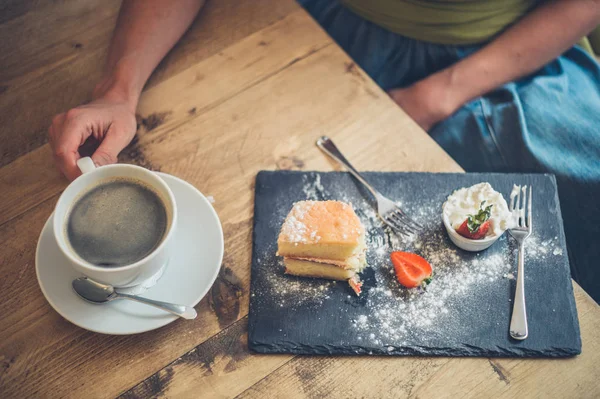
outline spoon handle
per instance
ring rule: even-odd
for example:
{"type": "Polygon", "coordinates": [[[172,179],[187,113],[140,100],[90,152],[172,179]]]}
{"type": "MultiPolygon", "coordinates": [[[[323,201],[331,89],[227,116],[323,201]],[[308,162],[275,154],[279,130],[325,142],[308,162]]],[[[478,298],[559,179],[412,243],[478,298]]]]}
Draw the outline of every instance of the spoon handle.
{"type": "Polygon", "coordinates": [[[189,320],[196,318],[197,314],[196,310],[192,307],[163,302],[149,299],[133,295],[118,293],[116,298],[124,298],[129,299],[134,301],[152,306],[189,320]]]}
{"type": "Polygon", "coordinates": [[[376,199],[382,196],[379,192],[370,185],[345,157],[333,142],[328,136],[322,136],[317,140],[316,145],[324,152],[343,166],[358,180],[371,192],[376,199]]]}

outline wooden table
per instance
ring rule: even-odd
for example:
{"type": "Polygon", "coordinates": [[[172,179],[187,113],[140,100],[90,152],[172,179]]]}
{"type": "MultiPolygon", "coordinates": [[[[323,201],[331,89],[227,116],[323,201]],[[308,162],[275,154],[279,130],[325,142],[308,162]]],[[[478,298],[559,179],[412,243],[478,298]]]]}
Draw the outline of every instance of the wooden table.
{"type": "Polygon", "coordinates": [[[260,169],[335,170],[335,166],[313,145],[317,136],[330,134],[360,170],[458,172],[461,168],[411,121],[292,0],[209,1],[195,24],[154,74],[139,104],[140,126],[136,141],[121,155],[121,160],[180,176],[216,199],[215,207],[223,224],[226,243],[223,267],[213,289],[196,307],[200,316],[194,321],[177,321],[161,329],[135,336],[105,336],[80,329],[60,317],[45,300],[35,279],[34,256],[37,238],[67,182],[55,171],[45,132],[52,115],[85,101],[99,75],[120,2],[100,0],[29,1],[9,0],[0,7],[0,345],[0,398],[50,397],[234,397],[442,397],[600,397],[600,308],[575,284],[584,353],[574,359],[554,360],[356,357],[318,357],[253,355],[247,351],[247,323],[254,177],[260,169]]]}

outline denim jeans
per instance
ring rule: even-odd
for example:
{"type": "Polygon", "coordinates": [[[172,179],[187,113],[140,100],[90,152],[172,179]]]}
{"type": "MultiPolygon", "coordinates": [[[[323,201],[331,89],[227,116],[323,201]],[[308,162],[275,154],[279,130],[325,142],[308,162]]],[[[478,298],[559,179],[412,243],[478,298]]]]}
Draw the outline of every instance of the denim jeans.
{"type": "MultiPolygon", "coordinates": [[[[429,130],[431,137],[468,172],[502,172],[551,173],[556,176],[572,273],[573,277],[598,303],[600,296],[600,66],[588,53],[575,46],[531,75],[504,85],[485,95],[466,104],[453,115],[429,130]]],[[[478,50],[482,45],[464,46],[440,45],[416,40],[393,33],[363,19],[347,9],[336,0],[298,0],[345,51],[385,90],[407,86],[435,72],[445,68],[478,50]]]]}

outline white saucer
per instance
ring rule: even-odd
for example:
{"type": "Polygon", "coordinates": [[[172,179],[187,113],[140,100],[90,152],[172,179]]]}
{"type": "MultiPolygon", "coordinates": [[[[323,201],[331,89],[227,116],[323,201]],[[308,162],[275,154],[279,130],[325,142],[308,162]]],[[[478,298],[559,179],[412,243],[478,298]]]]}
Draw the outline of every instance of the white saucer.
{"type": "MultiPolygon", "coordinates": [[[[176,177],[162,173],[157,173],[173,191],[178,208],[178,223],[170,261],[160,280],[141,296],[157,300],[195,306],[207,293],[217,277],[223,257],[224,245],[222,228],[218,216],[209,201],[192,185],[176,177]]],[[[52,230],[52,214],[40,234],[36,254],[36,272],[41,290],[52,307],[63,317],[74,324],[85,329],[100,333],[122,335],[146,332],[163,326],[177,319],[178,317],[146,305],[127,300],[119,300],[99,305],[88,303],[76,295],[71,286],[72,279],[82,276],[70,267],[57,245],[52,230]]]]}

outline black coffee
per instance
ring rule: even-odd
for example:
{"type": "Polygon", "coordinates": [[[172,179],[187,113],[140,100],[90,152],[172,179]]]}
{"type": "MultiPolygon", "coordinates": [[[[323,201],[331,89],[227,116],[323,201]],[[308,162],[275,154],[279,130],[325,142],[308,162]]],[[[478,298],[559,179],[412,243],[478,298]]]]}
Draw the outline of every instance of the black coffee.
{"type": "Polygon", "coordinates": [[[69,215],[67,225],[67,236],[73,250],[83,259],[97,266],[114,267],[130,264],[142,259],[150,253],[160,244],[166,231],[168,220],[166,207],[158,195],[139,181],[131,179],[114,179],[100,184],[83,195],[74,205],[69,215]]]}

